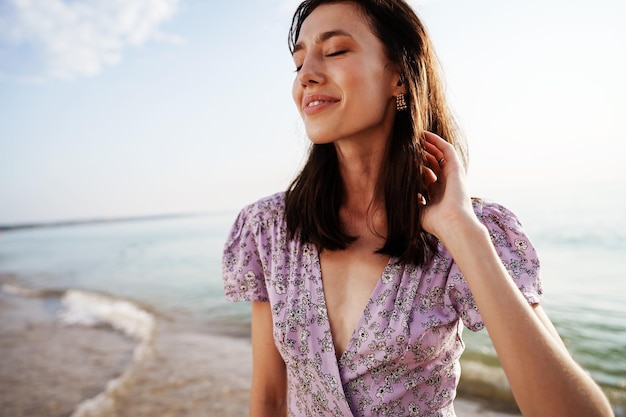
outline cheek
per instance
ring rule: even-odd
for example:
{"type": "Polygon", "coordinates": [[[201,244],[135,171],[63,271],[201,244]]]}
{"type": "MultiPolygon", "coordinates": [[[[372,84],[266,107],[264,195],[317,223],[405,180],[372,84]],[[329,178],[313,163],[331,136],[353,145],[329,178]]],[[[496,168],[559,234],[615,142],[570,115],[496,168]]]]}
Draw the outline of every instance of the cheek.
{"type": "Polygon", "coordinates": [[[386,100],[390,94],[388,90],[385,76],[386,74],[377,68],[368,68],[364,66],[361,71],[351,73],[351,76],[347,77],[344,82],[352,92],[362,100],[364,100],[371,105],[375,105],[375,103],[381,103],[386,102],[386,100]]]}
{"type": "Polygon", "coordinates": [[[392,83],[389,79],[388,74],[382,71],[372,71],[369,75],[360,80],[362,92],[364,96],[362,99],[367,101],[368,104],[379,111],[386,107],[389,102],[393,97],[394,92],[390,87],[392,83]]]}

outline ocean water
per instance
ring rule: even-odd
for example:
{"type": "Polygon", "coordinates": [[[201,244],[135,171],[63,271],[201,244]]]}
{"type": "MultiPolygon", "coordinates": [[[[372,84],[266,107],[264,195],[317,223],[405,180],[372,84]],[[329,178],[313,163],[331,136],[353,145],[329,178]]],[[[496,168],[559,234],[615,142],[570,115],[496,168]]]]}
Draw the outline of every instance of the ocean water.
{"type": "MultiPolygon", "coordinates": [[[[221,252],[226,235],[237,213],[233,211],[188,217],[17,230],[0,234],[0,285],[5,296],[55,299],[58,319],[66,323],[92,327],[104,323],[136,341],[135,359],[140,358],[153,336],[155,318],[166,318],[193,329],[243,337],[249,335],[249,305],[227,303],[223,300],[221,277],[221,252]]],[[[518,214],[540,255],[545,295],[544,306],[574,357],[602,387],[610,398],[618,415],[622,415],[626,406],[626,264],[626,185],[617,183],[594,188],[573,186],[532,190],[500,190],[484,196],[502,203],[518,214]]],[[[469,392],[506,399],[511,396],[486,332],[473,333],[466,330],[464,336],[467,346],[463,361],[463,389],[469,392]]]]}

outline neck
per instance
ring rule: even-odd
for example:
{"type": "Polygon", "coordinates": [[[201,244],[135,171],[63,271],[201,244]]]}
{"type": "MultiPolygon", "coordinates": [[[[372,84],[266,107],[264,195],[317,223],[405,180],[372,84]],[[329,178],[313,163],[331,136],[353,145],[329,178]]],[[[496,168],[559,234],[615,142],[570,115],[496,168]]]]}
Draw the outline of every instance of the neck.
{"type": "Polygon", "coordinates": [[[341,205],[344,211],[364,220],[368,217],[368,211],[378,211],[382,203],[376,193],[380,170],[385,152],[386,141],[367,141],[362,138],[357,141],[343,141],[335,144],[338,160],[340,173],[344,188],[344,199],[341,205]]]}
{"type": "Polygon", "coordinates": [[[384,152],[384,148],[378,149],[348,149],[339,145],[336,146],[340,173],[344,187],[345,193],[345,203],[356,203],[360,201],[368,205],[374,198],[375,189],[377,184],[381,165],[384,152]]]}
{"type": "MultiPolygon", "coordinates": [[[[356,135],[345,137],[334,142],[337,154],[339,170],[344,189],[344,194],[341,206],[340,215],[344,224],[354,226],[361,224],[355,229],[361,229],[364,224],[371,230],[375,229],[386,232],[386,216],[384,205],[383,196],[376,194],[381,168],[393,125],[393,116],[386,118],[385,122],[374,127],[360,132],[356,135]]],[[[354,233],[359,236],[362,233],[354,233]]]]}

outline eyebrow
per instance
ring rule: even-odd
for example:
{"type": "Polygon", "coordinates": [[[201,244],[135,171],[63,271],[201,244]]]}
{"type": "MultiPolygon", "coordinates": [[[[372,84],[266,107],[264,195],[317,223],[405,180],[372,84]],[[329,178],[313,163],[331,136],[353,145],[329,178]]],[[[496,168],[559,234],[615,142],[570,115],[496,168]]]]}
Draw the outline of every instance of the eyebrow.
{"type": "MultiPolygon", "coordinates": [[[[352,35],[345,31],[339,29],[333,30],[321,33],[314,42],[318,44],[326,41],[334,37],[342,36],[344,37],[348,37],[352,38],[352,35]]],[[[294,46],[292,54],[294,54],[300,50],[304,49],[303,43],[297,42],[294,46]]]]}

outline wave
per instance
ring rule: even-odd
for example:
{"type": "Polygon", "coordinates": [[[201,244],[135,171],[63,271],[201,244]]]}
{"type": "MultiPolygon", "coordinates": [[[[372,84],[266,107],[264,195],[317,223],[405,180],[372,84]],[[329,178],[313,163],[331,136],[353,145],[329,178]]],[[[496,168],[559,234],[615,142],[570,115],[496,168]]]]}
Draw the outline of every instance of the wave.
{"type": "MultiPolygon", "coordinates": [[[[480,361],[480,359],[473,359],[461,358],[461,366],[462,370],[458,390],[459,394],[479,397],[511,407],[513,411],[517,406],[508,381],[502,368],[493,366],[480,361]]],[[[600,385],[612,406],[615,417],[626,417],[626,395],[625,386],[614,386],[600,385]]]]}
{"type": "Polygon", "coordinates": [[[156,320],[154,316],[132,302],[111,296],[89,291],[73,289],[57,290],[28,288],[12,283],[3,283],[0,287],[1,291],[10,295],[33,298],[59,298],[61,307],[57,313],[58,320],[65,325],[93,327],[107,326],[136,342],[130,362],[119,376],[107,382],[105,389],[94,397],[85,400],[77,405],[70,417],[102,417],[114,415],[116,396],[131,386],[136,370],[148,359],[154,354],[154,343],[156,327],[156,320]]]}
{"type": "Polygon", "coordinates": [[[487,398],[512,405],[516,404],[506,376],[502,368],[488,365],[479,361],[461,358],[461,376],[458,388],[458,393],[487,398]]]}
{"type": "Polygon", "coordinates": [[[136,340],[140,343],[152,340],[155,324],[155,320],[152,315],[131,302],[95,293],[78,290],[67,290],[61,299],[63,308],[60,312],[59,317],[64,324],[73,325],[80,325],[93,327],[103,324],[108,325],[127,336],[136,340]]]}
{"type": "Polygon", "coordinates": [[[68,290],[61,299],[63,308],[59,315],[60,320],[67,325],[97,326],[104,324],[137,341],[133,354],[133,359],[120,376],[108,382],[105,390],[97,395],[80,403],[70,417],[95,417],[113,415],[115,408],[115,401],[116,393],[122,390],[131,383],[135,369],[149,357],[153,354],[153,343],[156,324],[153,316],[133,303],[100,294],[77,290],[68,290]]]}

